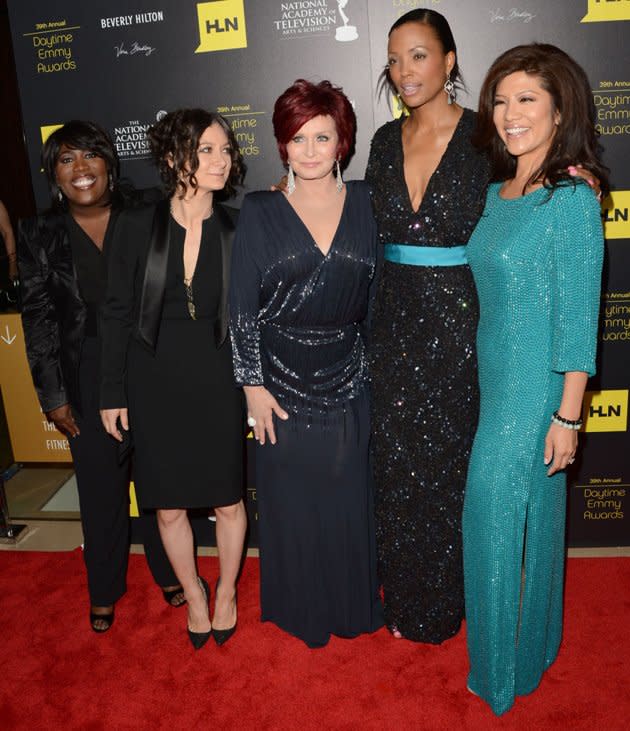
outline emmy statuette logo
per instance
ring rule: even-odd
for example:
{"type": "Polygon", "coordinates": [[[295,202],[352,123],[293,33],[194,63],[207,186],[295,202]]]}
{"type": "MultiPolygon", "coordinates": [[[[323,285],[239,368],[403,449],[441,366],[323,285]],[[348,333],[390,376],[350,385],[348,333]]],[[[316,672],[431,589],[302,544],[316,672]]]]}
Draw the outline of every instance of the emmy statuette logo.
{"type": "Polygon", "coordinates": [[[340,42],[348,42],[358,39],[358,34],[356,26],[352,25],[349,25],[349,19],[344,10],[350,0],[337,0],[339,14],[343,22],[343,26],[336,27],[335,35],[335,39],[340,42]]]}

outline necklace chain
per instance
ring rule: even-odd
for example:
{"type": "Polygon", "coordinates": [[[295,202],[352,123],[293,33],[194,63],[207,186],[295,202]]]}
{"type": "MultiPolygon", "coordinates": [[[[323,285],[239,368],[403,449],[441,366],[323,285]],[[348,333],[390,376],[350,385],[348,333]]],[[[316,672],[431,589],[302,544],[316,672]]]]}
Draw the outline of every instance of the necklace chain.
{"type": "MultiPolygon", "coordinates": [[[[185,291],[187,304],[187,308],[189,315],[192,320],[196,320],[196,309],[194,301],[194,296],[192,282],[193,284],[194,272],[192,277],[186,278],[184,274],[183,281],[185,291]]],[[[169,207],[172,216],[178,224],[185,228],[187,228],[177,216],[173,208],[173,200],[171,199],[169,207]]],[[[206,220],[213,215],[213,206],[208,213],[202,220],[206,220]]]]}

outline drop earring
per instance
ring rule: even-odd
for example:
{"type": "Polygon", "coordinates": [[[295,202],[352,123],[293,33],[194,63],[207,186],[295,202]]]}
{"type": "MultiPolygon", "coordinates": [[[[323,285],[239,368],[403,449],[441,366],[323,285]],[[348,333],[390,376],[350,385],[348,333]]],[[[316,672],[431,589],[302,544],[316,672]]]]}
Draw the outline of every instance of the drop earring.
{"type": "Polygon", "coordinates": [[[58,189],[58,193],[57,195],[59,203],[62,203],[63,201],[63,194],[61,190],[62,189],[58,189]]]}
{"type": "Polygon", "coordinates": [[[294,172],[290,163],[288,164],[287,185],[287,189],[288,195],[291,195],[295,190],[296,185],[294,172]]]}
{"type": "Polygon", "coordinates": [[[113,179],[111,172],[108,175],[108,185],[110,192],[113,192],[114,188],[114,184],[113,179]]]}
{"type": "Polygon", "coordinates": [[[447,95],[447,101],[450,106],[452,104],[455,98],[454,91],[454,85],[450,77],[450,72],[449,72],[443,87],[445,92],[447,95]]]}
{"type": "Polygon", "coordinates": [[[336,165],[336,188],[338,193],[342,191],[343,187],[343,181],[342,176],[339,159],[337,159],[335,163],[336,165]]]}

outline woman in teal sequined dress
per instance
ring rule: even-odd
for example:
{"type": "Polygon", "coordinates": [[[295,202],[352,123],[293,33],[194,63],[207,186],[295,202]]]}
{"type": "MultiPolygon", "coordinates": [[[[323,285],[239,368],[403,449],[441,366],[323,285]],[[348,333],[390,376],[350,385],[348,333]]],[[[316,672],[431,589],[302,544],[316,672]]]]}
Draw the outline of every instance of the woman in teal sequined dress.
{"type": "Polygon", "coordinates": [[[594,373],[603,243],[600,213],[596,197],[587,185],[570,179],[566,167],[578,159],[605,184],[605,171],[597,159],[596,133],[590,117],[590,84],[580,66],[554,46],[533,44],[509,50],[494,62],[482,87],[476,141],[488,151],[497,181],[489,186],[485,210],[468,244],[468,257],[478,291],[480,310],[477,345],[480,386],[480,419],[469,464],[463,519],[464,560],[467,637],[470,660],[469,689],[489,703],[496,715],[510,709],[516,696],[532,692],[557,656],[561,638],[564,566],[565,466],[574,461],[583,395],[588,376],[594,373]]]}

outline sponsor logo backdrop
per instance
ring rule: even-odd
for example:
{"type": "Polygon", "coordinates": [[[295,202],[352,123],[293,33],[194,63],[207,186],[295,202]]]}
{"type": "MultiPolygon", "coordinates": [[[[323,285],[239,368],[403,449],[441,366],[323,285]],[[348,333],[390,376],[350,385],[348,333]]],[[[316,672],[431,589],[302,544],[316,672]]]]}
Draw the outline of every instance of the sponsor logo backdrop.
{"type": "MultiPolygon", "coordinates": [[[[372,133],[392,115],[386,98],[377,99],[376,86],[386,59],[386,31],[395,19],[412,8],[429,7],[445,14],[452,25],[468,90],[458,100],[473,109],[483,76],[491,61],[507,47],[534,40],[555,43],[574,56],[588,71],[606,161],[612,171],[613,193],[602,205],[608,245],[603,295],[599,375],[590,383],[584,411],[587,420],[580,459],[569,476],[570,513],[569,538],[571,545],[630,545],[630,505],[625,498],[630,479],[630,442],[627,431],[630,337],[630,81],[627,59],[630,1],[578,0],[525,0],[517,5],[496,0],[310,0],[212,0],[208,2],[177,0],[94,1],[62,0],[55,2],[8,0],[25,126],[36,198],[42,208],[48,200],[39,160],[42,139],[58,125],[71,118],[95,119],[110,131],[120,154],[124,174],[139,186],[155,185],[158,179],[147,155],[146,128],[163,114],[176,107],[198,105],[223,113],[232,124],[248,162],[247,190],[266,188],[282,174],[271,129],[273,101],[295,78],[328,79],[343,87],[354,105],[359,123],[356,152],[345,177],[362,178],[372,133]]],[[[255,516],[255,487],[250,479],[248,490],[251,514],[255,516]]]]}

